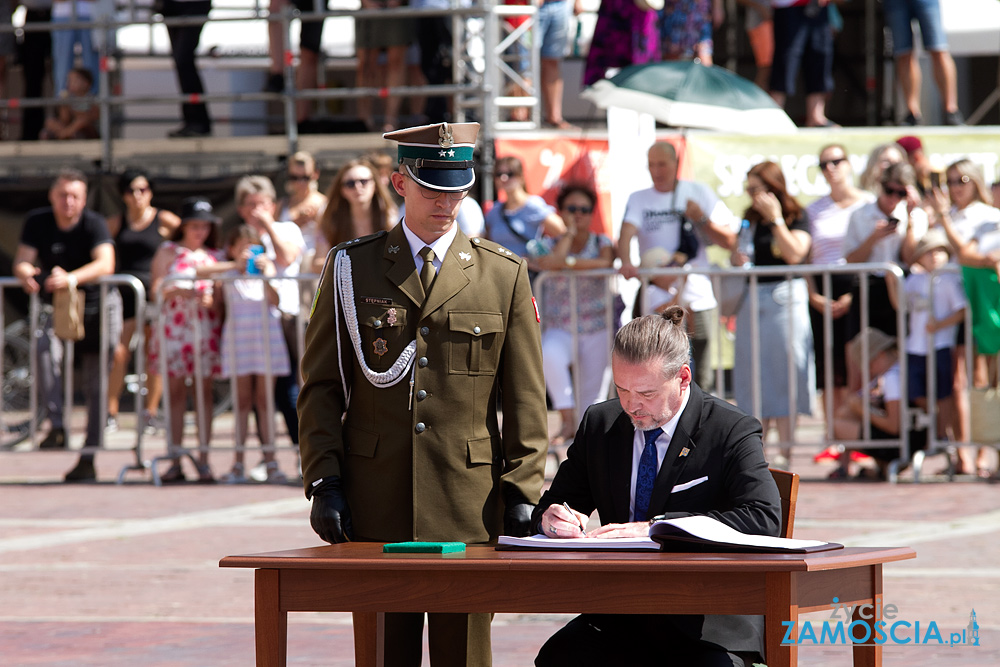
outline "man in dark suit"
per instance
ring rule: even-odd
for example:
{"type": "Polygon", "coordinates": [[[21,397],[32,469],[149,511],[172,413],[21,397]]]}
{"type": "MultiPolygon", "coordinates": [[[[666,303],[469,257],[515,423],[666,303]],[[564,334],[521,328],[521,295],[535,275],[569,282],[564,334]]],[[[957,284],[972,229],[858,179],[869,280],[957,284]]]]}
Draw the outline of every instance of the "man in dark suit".
{"type": "MultiPolygon", "coordinates": [[[[454,223],[459,207],[475,180],[471,162],[479,124],[439,124],[391,132],[385,137],[399,141],[400,168],[392,174],[392,186],[406,199],[405,219],[391,230],[341,244],[330,253],[315,299],[301,366],[303,382],[298,401],[304,485],[313,502],[311,524],[325,541],[456,541],[487,544],[501,534],[528,535],[533,505],[541,494],[547,431],[539,325],[524,260],[494,243],[466,237],[454,223]],[[498,402],[503,411],[502,428],[498,419],[498,402]]],[[[427,625],[432,665],[485,666],[490,665],[490,614],[431,614],[427,625]]],[[[423,621],[422,614],[385,614],[385,665],[420,665],[423,621]]]]}
{"type": "MultiPolygon", "coordinates": [[[[681,308],[673,305],[662,314],[648,315],[630,322],[616,334],[611,366],[619,398],[592,406],[585,414],[567,458],[533,513],[532,525],[538,533],[563,538],[579,536],[595,508],[603,525],[588,536],[608,538],[646,536],[650,520],[699,514],[710,516],[744,533],[777,536],[781,525],[780,498],[763,455],[760,423],[724,401],[703,393],[690,377],[689,346],[681,308]]],[[[557,666],[666,664],[712,666],[742,666],[745,654],[763,653],[763,618],[758,616],[604,615],[587,614],[577,617],[547,641],[535,661],[539,667],[557,666]]]]}

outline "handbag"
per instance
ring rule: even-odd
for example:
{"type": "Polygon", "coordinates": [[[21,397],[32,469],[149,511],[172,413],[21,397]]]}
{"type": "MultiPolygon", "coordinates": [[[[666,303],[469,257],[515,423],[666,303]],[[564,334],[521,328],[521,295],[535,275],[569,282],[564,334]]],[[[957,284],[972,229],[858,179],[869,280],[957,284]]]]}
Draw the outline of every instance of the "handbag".
{"type": "Polygon", "coordinates": [[[749,290],[749,281],[744,275],[726,275],[721,277],[718,283],[718,289],[715,295],[721,317],[731,317],[737,314],[749,290]]]}
{"type": "Polygon", "coordinates": [[[62,340],[69,341],[80,341],[85,337],[84,316],[84,310],[85,300],[83,294],[73,285],[54,291],[53,296],[53,329],[56,336],[62,340]]]}
{"type": "Polygon", "coordinates": [[[969,397],[971,420],[971,440],[976,443],[990,445],[1000,442],[1000,388],[996,387],[973,389],[969,390],[969,397]]]}

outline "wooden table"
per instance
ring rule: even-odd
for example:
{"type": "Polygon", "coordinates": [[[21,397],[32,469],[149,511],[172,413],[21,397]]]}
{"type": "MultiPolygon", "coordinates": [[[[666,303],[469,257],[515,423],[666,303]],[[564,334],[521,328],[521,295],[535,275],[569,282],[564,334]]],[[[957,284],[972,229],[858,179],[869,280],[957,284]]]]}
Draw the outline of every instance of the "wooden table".
{"type": "MultiPolygon", "coordinates": [[[[787,628],[782,621],[797,622],[799,613],[830,609],[834,597],[847,604],[873,603],[882,592],[882,564],[916,557],[910,548],[848,548],[810,554],[683,554],[652,552],[580,552],[498,551],[486,546],[469,546],[464,553],[440,555],[418,554],[383,554],[379,543],[353,543],[223,558],[220,567],[255,568],[256,665],[263,667],[282,667],[286,664],[287,612],[354,611],[356,665],[363,667],[379,667],[383,612],[420,612],[757,614],[765,616],[768,666],[781,667],[797,664],[797,647],[780,644],[787,628]]],[[[869,667],[881,666],[881,645],[854,646],[854,664],[869,667]]],[[[861,619],[857,612],[854,619],[876,624],[880,619],[881,605],[872,619],[861,619]]]]}

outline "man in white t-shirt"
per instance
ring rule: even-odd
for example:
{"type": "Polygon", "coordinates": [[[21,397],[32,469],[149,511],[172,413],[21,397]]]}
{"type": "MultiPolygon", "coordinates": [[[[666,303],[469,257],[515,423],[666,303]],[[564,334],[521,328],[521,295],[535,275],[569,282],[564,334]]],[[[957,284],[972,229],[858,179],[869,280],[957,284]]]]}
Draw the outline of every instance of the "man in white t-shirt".
{"type": "MultiPolygon", "coordinates": [[[[640,256],[645,256],[651,249],[661,249],[691,270],[710,267],[705,248],[711,243],[730,248],[734,244],[737,228],[734,216],[707,185],[677,179],[678,161],[675,148],[668,142],[657,142],[648,150],[648,167],[654,186],[634,193],[628,198],[617,248],[622,261],[621,274],[629,279],[638,277],[638,270],[631,258],[632,240],[637,238],[640,256]]],[[[702,387],[710,390],[714,385],[708,353],[709,345],[717,327],[718,307],[709,276],[692,272],[678,286],[665,278],[650,284],[646,301],[647,310],[658,310],[675,301],[692,313],[693,330],[691,334],[692,354],[697,382],[702,387]]]]}
{"type": "MultiPolygon", "coordinates": [[[[235,186],[235,199],[238,212],[243,222],[255,229],[260,236],[268,258],[274,262],[277,276],[291,278],[299,275],[301,262],[307,248],[299,226],[295,222],[274,220],[277,198],[273,183],[265,176],[254,175],[241,178],[235,186]]],[[[296,408],[298,393],[298,350],[295,324],[300,308],[299,288],[297,280],[276,280],[273,284],[279,295],[278,307],[282,314],[282,326],[291,364],[290,375],[275,378],[275,407],[282,413],[291,441],[298,446],[298,418],[296,408]]],[[[254,470],[254,478],[267,475],[265,470],[254,470]]]]}

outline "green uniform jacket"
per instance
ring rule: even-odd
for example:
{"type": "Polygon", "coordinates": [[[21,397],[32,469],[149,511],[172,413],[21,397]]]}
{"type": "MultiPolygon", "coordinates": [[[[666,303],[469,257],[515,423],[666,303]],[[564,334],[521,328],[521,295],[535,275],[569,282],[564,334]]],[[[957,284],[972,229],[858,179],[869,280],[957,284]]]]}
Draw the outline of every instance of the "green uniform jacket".
{"type": "Polygon", "coordinates": [[[317,292],[301,365],[303,381],[298,401],[303,476],[307,492],[315,480],[340,475],[351,511],[355,539],[375,541],[444,540],[480,543],[495,539],[502,530],[503,499],[511,492],[534,504],[539,500],[547,448],[547,417],[538,320],[525,264],[518,256],[490,241],[468,238],[459,230],[426,299],[400,222],[393,230],[343,244],[331,253],[317,292]],[[363,374],[348,333],[343,308],[335,313],[334,254],[344,247],[351,260],[362,355],[373,372],[388,371],[410,341],[416,341],[412,390],[409,370],[396,385],[377,389],[363,374]],[[342,364],[350,398],[347,408],[341,373],[342,364]],[[498,401],[503,413],[503,428],[498,427],[498,401]],[[341,337],[338,357],[337,326],[341,337]]]}

